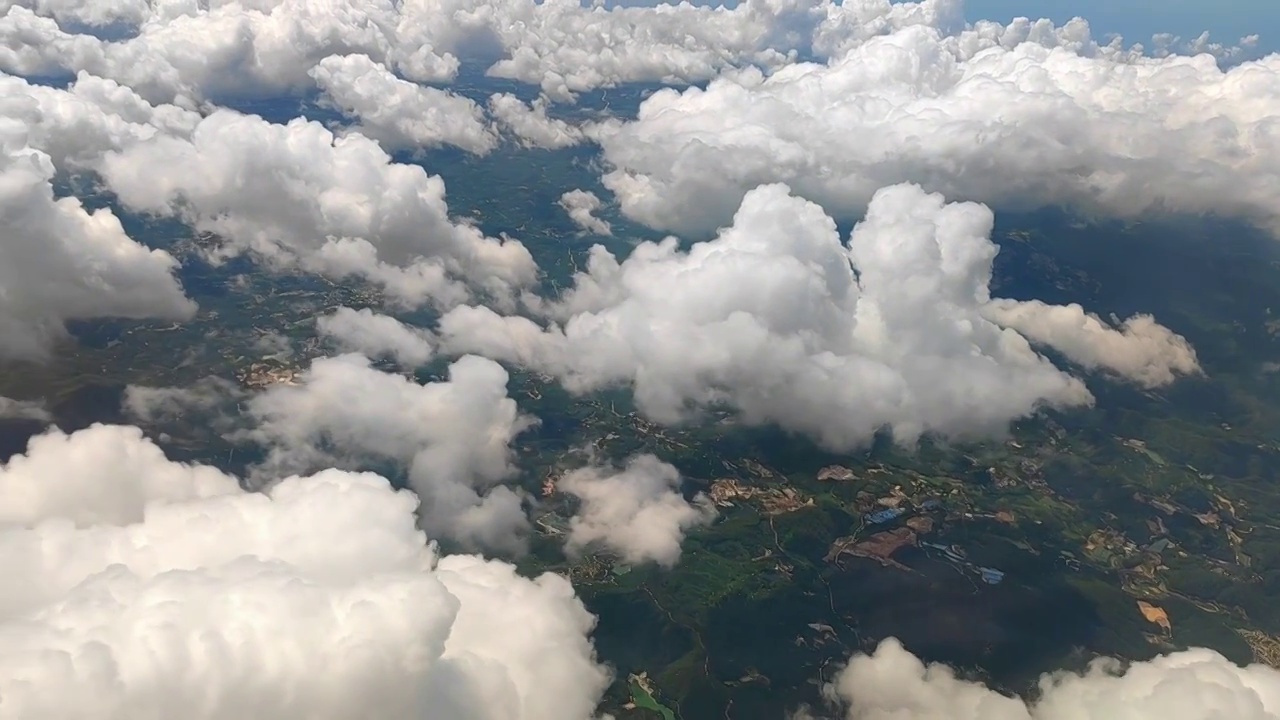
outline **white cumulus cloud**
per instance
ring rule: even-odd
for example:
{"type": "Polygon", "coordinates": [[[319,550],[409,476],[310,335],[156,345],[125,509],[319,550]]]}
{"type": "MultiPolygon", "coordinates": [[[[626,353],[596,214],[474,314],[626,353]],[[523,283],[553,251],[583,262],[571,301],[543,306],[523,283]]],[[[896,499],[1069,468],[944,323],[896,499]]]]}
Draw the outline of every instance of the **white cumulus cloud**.
{"type": "Polygon", "coordinates": [[[578,93],[633,82],[691,83],[710,79],[725,71],[752,65],[775,70],[802,55],[833,58],[870,39],[910,26],[936,28],[963,51],[1028,41],[1085,55],[1128,61],[1148,55],[1205,53],[1231,63],[1256,54],[1256,40],[1246,37],[1235,47],[1216,43],[1203,36],[1187,42],[1165,34],[1154,37],[1150,50],[1115,39],[1101,44],[1092,38],[1087,22],[1077,19],[1058,28],[1046,20],[964,24],[962,0],[894,2],[887,0],[745,0],[730,7],[712,7],[710,3],[654,3],[647,7],[587,5],[577,0],[374,0],[358,3],[339,0],[226,1],[213,3],[64,0],[0,0],[0,70],[27,75],[53,75],[83,70],[127,84],[151,100],[191,105],[210,98],[298,93],[311,85],[310,70],[328,56],[362,54],[409,81],[437,83],[453,81],[460,67],[459,56],[477,50],[498,56],[486,74],[531,83],[554,101],[572,101],[578,93]],[[111,23],[131,30],[109,40],[82,32],[83,25],[98,26],[111,23]]]}
{"type": "Polygon", "coordinates": [[[1102,369],[1151,388],[1169,384],[1178,376],[1200,373],[1200,368],[1195,351],[1185,339],[1156,322],[1152,316],[1140,314],[1127,319],[1118,329],[1109,326],[1094,314],[1088,313],[1079,305],[1053,306],[1040,301],[1016,301],[1003,299],[993,301],[987,308],[987,316],[1002,326],[1014,329],[1032,341],[1055,348],[1070,360],[1088,369],[1102,369]]]}
{"type": "Polygon", "coordinates": [[[595,215],[604,205],[594,193],[579,189],[575,189],[564,193],[559,200],[559,204],[568,214],[570,218],[582,231],[599,235],[612,236],[612,229],[609,223],[595,215]]]}
{"type": "Polygon", "coordinates": [[[132,90],[113,81],[82,73],[65,89],[31,83],[24,79],[0,73],[0,118],[16,132],[24,135],[26,144],[47,154],[57,170],[70,172],[93,171],[106,153],[164,134],[188,137],[200,120],[200,114],[171,105],[152,105],[132,90]]]}
{"type": "MultiPolygon", "coordinates": [[[[833,450],[862,446],[882,427],[907,443],[926,432],[959,437],[1002,431],[1008,422],[1046,406],[1086,406],[1094,400],[1082,383],[1033,350],[1026,336],[991,319],[989,285],[996,247],[989,239],[994,217],[987,207],[971,203],[951,203],[910,184],[880,190],[845,247],[832,220],[817,205],[792,195],[785,185],[767,185],[748,192],[731,225],[712,240],[683,251],[675,238],[640,245],[622,262],[598,245],[568,293],[537,308],[550,320],[544,326],[522,317],[502,317],[488,308],[458,307],[441,318],[439,334],[445,350],[476,352],[557,375],[571,391],[584,392],[612,385],[632,385],[640,410],[660,422],[680,422],[699,408],[729,407],[751,424],[771,423],[805,434],[833,450]]],[[[1150,381],[1153,377],[1102,346],[1111,345],[1140,357],[1142,338],[1113,332],[1052,336],[1035,333],[1036,341],[1064,347],[1069,355],[1150,381]]]]}
{"type": "Polygon", "coordinates": [[[690,503],[680,493],[680,475],[675,467],[651,455],[640,455],[629,459],[623,468],[589,466],[568,472],[556,482],[557,490],[576,496],[581,502],[580,510],[570,519],[570,531],[566,546],[568,553],[577,554],[590,547],[599,546],[616,553],[626,562],[635,563],[650,561],[669,567],[678,562],[685,533],[692,528],[708,524],[716,517],[714,507],[706,496],[700,494],[690,503]]]}
{"type": "Polygon", "coordinates": [[[331,340],[346,352],[357,352],[373,359],[387,357],[408,368],[414,368],[426,364],[433,356],[432,338],[427,331],[407,325],[392,317],[375,313],[369,309],[356,310],[348,307],[340,307],[331,314],[319,317],[316,322],[318,334],[331,340]]]}
{"type": "Polygon", "coordinates": [[[1272,201],[1280,184],[1275,158],[1280,152],[1280,132],[1271,120],[1280,101],[1280,54],[1222,70],[1211,56],[1129,57],[1061,44],[1057,35],[1005,38],[1017,27],[974,29],[953,36],[919,24],[860,42],[827,64],[793,64],[769,76],[750,70],[713,80],[706,89],[661,90],[644,102],[635,121],[610,121],[592,129],[612,170],[604,178],[626,215],[652,226],[687,233],[706,233],[726,222],[746,192],[762,183],[784,182],[842,219],[858,217],[879,187],[913,181],[953,199],[978,201],[1007,209],[1061,204],[1108,216],[1129,217],[1165,212],[1210,213],[1247,219],[1280,233],[1280,216],[1272,201]]]}
{"type": "Polygon", "coordinates": [[[477,154],[489,153],[499,141],[486,121],[484,110],[472,100],[438,88],[426,87],[398,78],[385,66],[361,54],[325,57],[309,72],[331,103],[360,121],[355,130],[378,141],[387,151],[423,149],[449,144],[477,154]]]}
{"type": "Polygon", "coordinates": [[[149,249],[128,236],[116,215],[109,209],[88,210],[76,197],[55,197],[52,181],[56,171],[49,155],[27,144],[25,129],[0,121],[0,215],[5,218],[5,237],[0,249],[0,357],[32,359],[45,355],[56,341],[66,335],[66,321],[110,317],[186,319],[194,314],[195,304],[186,297],[174,274],[178,262],[165,251],[149,249]]]}
{"type": "Polygon", "coordinates": [[[258,716],[303,720],[354,720],[371,716],[482,720],[588,720],[608,680],[608,672],[597,663],[588,636],[595,622],[559,576],[521,577],[507,564],[470,556],[439,556],[414,524],[415,498],[376,475],[327,470],[311,477],[285,477],[264,493],[246,493],[215,470],[171,463],[134,429],[97,427],[67,437],[56,433],[36,440],[16,466],[0,474],[0,564],[7,578],[0,596],[0,689],[6,718],[89,717],[117,720],[182,717],[200,720],[228,720],[258,716]],[[118,513],[117,490],[137,501],[127,517],[118,513]],[[210,480],[227,492],[204,492],[210,480]]]}
{"type": "Polygon", "coordinates": [[[54,428],[30,440],[26,454],[16,455],[0,468],[0,524],[32,524],[52,516],[69,520],[79,525],[110,524],[122,525],[141,521],[147,504],[156,501],[178,501],[235,493],[240,489],[235,480],[212,468],[169,462],[160,449],[143,438],[141,431],[134,427],[97,425],[69,436],[54,428]]]}
{"type": "Polygon", "coordinates": [[[980,684],[959,679],[949,667],[924,664],[894,640],[887,640],[871,655],[855,657],[831,685],[832,694],[846,706],[848,720],[1157,720],[1214,720],[1222,717],[1237,720],[1265,720],[1280,715],[1280,671],[1260,664],[1240,667],[1207,649],[1193,649],[1122,667],[1117,661],[1098,661],[1084,674],[1062,673],[1041,678],[1039,697],[1030,702],[1004,696],[980,684]]]}
{"type": "Polygon", "coordinates": [[[581,142],[584,137],[580,129],[562,120],[548,116],[546,99],[540,97],[531,104],[527,104],[508,92],[491,95],[488,104],[490,113],[505,131],[514,136],[522,146],[549,149],[558,149],[572,146],[581,142]]]}
{"type": "Polygon", "coordinates": [[[131,86],[149,100],[190,105],[206,99],[233,96],[266,96],[296,92],[313,85],[308,72],[326,56],[361,53],[402,68],[417,81],[451,80],[458,68],[456,57],[434,52],[427,44],[411,49],[412,56],[400,56],[397,25],[402,21],[396,4],[385,0],[357,3],[340,0],[284,0],[280,2],[154,3],[136,31],[122,38],[107,40],[59,26],[57,21],[20,6],[10,7],[0,20],[0,69],[22,75],[46,75],[83,70],[131,86]]]}
{"type": "Polygon", "coordinates": [[[267,478],[330,466],[360,469],[391,464],[405,470],[409,484],[421,497],[423,526],[428,532],[473,545],[519,552],[529,525],[520,494],[499,483],[514,475],[511,441],[533,423],[507,395],[508,372],[492,360],[471,356],[454,361],[447,380],[420,385],[406,377],[377,371],[360,355],[316,359],[295,385],[275,385],[246,403],[246,411],[256,426],[247,434],[269,450],[262,473],[267,478]]]}
{"type": "Polygon", "coordinates": [[[478,228],[450,219],[443,180],[418,166],[394,163],[376,142],[358,134],[336,137],[321,124],[298,119],[283,126],[227,110],[218,110],[203,119],[188,139],[164,135],[109,154],[102,163],[102,175],[126,206],[134,210],[178,215],[199,230],[216,233],[223,241],[221,255],[251,252],[271,264],[341,277],[356,276],[381,285],[394,299],[413,304],[430,301],[448,305],[467,298],[471,286],[501,297],[532,280],[537,269],[527,249],[517,241],[486,237],[478,228]]]}

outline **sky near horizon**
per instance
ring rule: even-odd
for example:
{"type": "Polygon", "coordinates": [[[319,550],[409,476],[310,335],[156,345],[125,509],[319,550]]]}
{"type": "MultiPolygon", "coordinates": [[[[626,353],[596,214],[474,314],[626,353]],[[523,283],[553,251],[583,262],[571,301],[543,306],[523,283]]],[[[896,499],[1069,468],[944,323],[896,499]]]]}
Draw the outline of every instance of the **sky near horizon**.
{"type": "Polygon", "coordinates": [[[1132,41],[1142,41],[1157,33],[1171,33],[1190,39],[1207,30],[1216,41],[1230,44],[1247,35],[1258,34],[1261,47],[1274,51],[1280,46],[1280,2],[1274,0],[1146,0],[1003,0],[966,0],[966,16],[967,20],[987,19],[1005,22],[1017,16],[1046,17],[1060,23],[1079,15],[1087,19],[1098,35],[1117,33],[1132,41]]]}
{"type": "MultiPolygon", "coordinates": [[[[967,21],[990,20],[1005,22],[1017,17],[1048,18],[1060,24],[1075,17],[1083,17],[1089,21],[1098,37],[1119,33],[1131,42],[1147,42],[1154,33],[1170,33],[1186,39],[1194,38],[1207,30],[1214,41],[1229,45],[1248,35],[1259,35],[1259,48],[1272,53],[1280,48],[1280,0],[1133,0],[965,0],[967,21]]],[[[651,6],[679,0],[605,0],[605,5],[651,6]]],[[[696,5],[738,5],[738,0],[689,0],[696,5]]],[[[890,0],[896,4],[908,0],[890,0]]]]}

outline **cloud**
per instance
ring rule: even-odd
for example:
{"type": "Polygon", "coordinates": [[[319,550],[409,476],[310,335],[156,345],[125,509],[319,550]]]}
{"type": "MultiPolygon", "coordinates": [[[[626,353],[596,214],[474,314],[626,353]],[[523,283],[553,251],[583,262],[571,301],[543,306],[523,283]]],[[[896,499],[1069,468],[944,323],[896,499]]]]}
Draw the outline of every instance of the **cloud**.
{"type": "MultiPolygon", "coordinates": [[[[144,423],[154,423],[200,416],[216,415],[230,403],[243,399],[246,393],[232,381],[210,375],[187,387],[159,387],[132,385],[126,387],[123,399],[123,410],[132,417],[144,423]]],[[[223,424],[220,420],[214,419],[214,424],[223,424]]]]}
{"type": "Polygon", "coordinates": [[[583,135],[580,129],[562,120],[548,117],[546,98],[540,98],[529,105],[508,93],[493,94],[489,99],[489,112],[506,131],[516,137],[522,146],[549,149],[560,149],[582,143],[583,135]]]}
{"type": "MultiPolygon", "coordinates": [[[[928,432],[957,438],[1003,432],[1008,422],[1044,407],[1072,407],[1093,403],[1083,383],[1035,352],[1025,336],[992,320],[989,284],[996,247],[989,239],[994,217],[987,207],[971,203],[951,203],[914,185],[891,186],[878,192],[845,248],[831,219],[817,205],[792,195],[785,185],[768,185],[749,191],[729,228],[684,252],[675,238],[640,245],[622,262],[598,245],[568,293],[535,308],[550,320],[544,326],[522,317],[504,317],[486,308],[458,307],[440,319],[440,345],[450,352],[475,352],[556,375],[573,393],[630,384],[641,412],[662,423],[682,422],[701,409],[728,407],[749,424],[773,424],[807,435],[830,449],[844,450],[865,445],[883,427],[907,443],[928,432]]],[[[1181,349],[1186,342],[1140,322],[1126,334],[1095,332],[1050,337],[1036,330],[1035,339],[1062,347],[1079,362],[1089,359],[1150,381],[1157,376],[1123,361],[1121,353],[1141,357],[1139,335],[1164,338],[1181,349]]]]}
{"type": "Polygon", "coordinates": [[[128,236],[117,217],[108,209],[88,210],[76,197],[55,197],[52,183],[56,170],[49,155],[29,145],[25,128],[0,119],[0,213],[5,219],[5,240],[0,245],[0,334],[0,358],[34,359],[44,356],[56,341],[66,336],[66,321],[116,317],[184,320],[194,315],[195,305],[185,295],[173,273],[178,262],[165,251],[148,249],[128,236]]]}
{"type": "Polygon", "coordinates": [[[1066,204],[1087,212],[1125,218],[1164,213],[1210,213],[1247,219],[1280,233],[1280,217],[1272,200],[1280,180],[1274,161],[1280,146],[1270,109],[1280,103],[1280,54],[1221,70],[1211,56],[1151,58],[1104,52],[1084,41],[1069,43],[1071,33],[1035,32],[1032,24],[983,25],[952,36],[921,24],[859,42],[827,65],[795,63],[769,76],[749,70],[713,80],[706,89],[662,90],[645,100],[635,121],[608,121],[591,129],[612,169],[603,178],[626,215],[653,227],[689,234],[708,233],[725,222],[747,192],[761,183],[785,182],[841,219],[858,217],[879,187],[915,181],[952,199],[978,201],[1006,209],[1066,204]]]}
{"type": "Polygon", "coordinates": [[[1,0],[0,10],[8,11],[15,7],[25,8],[40,16],[54,19],[60,25],[75,25],[98,29],[113,26],[136,26],[150,14],[151,9],[145,0],[110,0],[89,2],[84,0],[1,0]]]}
{"type": "Polygon", "coordinates": [[[424,87],[397,77],[384,66],[361,54],[326,57],[310,70],[310,74],[332,104],[360,121],[354,130],[377,141],[388,151],[422,149],[448,144],[482,156],[495,148],[498,139],[486,122],[484,110],[472,100],[438,88],[424,87]]]}
{"type": "Polygon", "coordinates": [[[22,401],[0,396],[0,419],[18,419],[42,421],[52,421],[52,417],[42,401],[22,401]]]}
{"type": "Polygon", "coordinates": [[[347,355],[315,360],[295,385],[275,385],[246,403],[246,413],[255,426],[246,435],[269,450],[259,475],[268,478],[335,465],[354,470],[392,465],[405,471],[409,485],[422,499],[422,523],[427,532],[471,545],[515,552],[522,550],[528,523],[520,494],[498,483],[514,475],[511,441],[533,423],[507,395],[508,374],[496,362],[478,357],[463,357],[450,365],[448,380],[421,385],[408,378],[375,370],[363,356],[347,355]]]}
{"type": "MultiPolygon", "coordinates": [[[[1103,45],[1092,40],[1087,22],[1077,20],[1060,29],[1048,21],[1016,20],[1007,26],[988,22],[965,25],[962,0],[922,0],[918,2],[891,2],[884,0],[746,0],[727,7],[714,3],[649,3],[649,8],[596,3],[588,8],[577,2],[505,2],[493,16],[505,20],[491,26],[506,56],[486,71],[492,76],[513,78],[539,86],[544,95],[559,102],[570,101],[580,92],[644,81],[680,85],[709,80],[739,68],[759,67],[770,73],[803,57],[834,58],[867,41],[909,27],[932,27],[966,49],[1025,40],[1125,60],[1142,57],[1141,46],[1126,47],[1119,37],[1103,45]]],[[[1213,52],[1230,60],[1248,54],[1248,48],[1225,47],[1205,40],[1188,44],[1162,36],[1156,43],[1156,52],[1213,52]]]]}
{"type": "Polygon", "coordinates": [[[573,100],[575,94],[597,88],[642,81],[691,82],[710,78],[722,69],[747,62],[775,66],[786,63],[795,45],[808,43],[804,35],[788,37],[781,29],[795,14],[808,15],[815,3],[747,1],[734,8],[711,8],[686,4],[641,8],[585,8],[576,2],[513,2],[503,3],[506,26],[494,26],[507,55],[488,70],[489,75],[516,79],[538,85],[544,94],[557,101],[573,100]]]}
{"type": "MultiPolygon", "coordinates": [[[[287,0],[265,4],[251,0],[209,3],[78,2],[74,0],[11,0],[0,3],[0,69],[18,74],[47,76],[83,70],[133,87],[149,100],[193,105],[201,100],[300,93],[311,85],[310,70],[327,57],[360,54],[413,82],[446,83],[456,79],[462,54],[495,60],[486,74],[534,84],[552,101],[572,101],[578,93],[635,82],[696,83],[746,65],[775,70],[800,57],[834,58],[871,39],[913,26],[936,28],[963,50],[1028,41],[1123,61],[1141,57],[1146,50],[1115,39],[1103,44],[1092,39],[1087,22],[1078,19],[1058,28],[1046,20],[964,24],[962,0],[886,1],[882,0],[745,0],[732,7],[710,7],[708,3],[659,3],[652,7],[590,6],[574,1],[503,0],[373,1],[354,4],[340,0],[287,0]],[[113,40],[82,33],[83,25],[100,26],[114,23],[113,40]]],[[[1210,53],[1231,63],[1256,54],[1256,42],[1244,37],[1239,46],[1225,46],[1202,37],[1186,42],[1163,34],[1153,39],[1150,54],[1210,53]]]]}
{"type": "Polygon", "coordinates": [[[445,305],[463,301],[477,287],[498,300],[533,280],[537,269],[527,249],[517,241],[486,237],[478,228],[450,220],[443,180],[418,166],[394,163],[377,143],[356,133],[338,138],[320,124],[299,119],[282,126],[227,110],[217,110],[202,120],[188,139],[165,136],[135,144],[107,156],[102,164],[102,177],[131,210],[177,215],[201,231],[214,232],[222,241],[219,257],[249,252],[278,268],[297,268],[338,278],[356,276],[382,286],[394,299],[411,305],[431,301],[445,305]]]}
{"type": "MultiPolygon", "coordinates": [[[[279,268],[308,270],[336,277],[355,275],[384,286],[393,300],[411,304],[461,302],[478,290],[495,303],[536,276],[536,265],[520,242],[489,238],[472,226],[450,220],[443,181],[416,166],[395,164],[376,143],[358,134],[339,139],[319,124],[300,121],[283,126],[223,109],[204,118],[171,105],[154,106],[114,82],[83,75],[67,90],[36,86],[16,78],[0,77],[0,116],[10,149],[23,142],[48,157],[52,167],[37,160],[24,179],[27,193],[52,195],[50,182],[55,172],[98,173],[129,210],[180,216],[201,231],[218,233],[222,241],[214,260],[249,251],[279,268]]],[[[97,244],[131,244],[108,210],[97,211],[87,223],[73,198],[41,201],[17,193],[18,185],[11,185],[12,201],[22,205],[35,233],[61,233],[58,242],[40,242],[51,257],[58,246],[77,243],[75,226],[87,226],[97,244]],[[53,227],[36,228],[36,213],[44,212],[43,222],[53,227]]],[[[185,317],[190,307],[159,295],[166,284],[181,292],[173,279],[129,276],[132,294],[155,293],[151,308],[137,308],[137,301],[118,299],[129,306],[116,312],[109,300],[89,302],[100,315],[185,317]]],[[[112,252],[107,259],[90,260],[103,250],[78,250],[81,264],[125,274],[129,261],[139,267],[129,272],[167,275],[176,264],[168,254],[139,247],[135,252],[112,252]]],[[[32,292],[73,294],[77,283],[44,281],[34,265],[6,283],[32,282],[32,292]]],[[[89,284],[100,289],[118,281],[106,274],[89,284]]],[[[45,308],[56,315],[59,303],[46,301],[45,308]]]]}
{"type": "Polygon", "coordinates": [[[125,84],[152,101],[191,105],[207,99],[290,94],[312,86],[308,71],[327,56],[361,53],[400,69],[405,76],[418,81],[451,80],[459,66],[454,56],[434,52],[428,43],[406,48],[402,55],[397,25],[402,21],[393,3],[380,0],[355,4],[338,0],[284,0],[264,8],[253,2],[225,2],[206,7],[176,3],[155,3],[134,33],[113,41],[62,29],[54,19],[42,17],[23,7],[11,7],[0,20],[0,69],[23,75],[53,75],[81,70],[125,84]]]}
{"type": "Polygon", "coordinates": [[[470,47],[494,46],[502,57],[488,73],[538,84],[555,99],[570,99],[575,92],[637,80],[698,80],[745,59],[776,64],[788,57],[769,47],[771,5],[753,1],[736,10],[685,7],[597,10],[572,2],[537,3],[531,0],[416,2],[395,3],[382,0],[354,5],[336,0],[287,0],[264,7],[254,2],[229,2],[203,7],[169,3],[119,12],[100,11],[96,14],[133,24],[137,32],[119,40],[105,40],[58,26],[89,15],[34,3],[36,10],[11,5],[0,20],[0,69],[26,75],[46,75],[83,70],[130,85],[150,100],[189,102],[229,96],[282,94],[299,91],[309,84],[308,71],[328,55],[365,54],[411,80],[428,83],[453,80],[460,64],[455,53],[470,47]]]}
{"type": "Polygon", "coordinates": [[[812,51],[820,59],[839,59],[853,49],[874,38],[890,35],[907,28],[930,28],[941,34],[950,51],[965,60],[991,48],[1009,49],[1024,43],[1059,49],[1084,57],[1101,58],[1118,63],[1131,63],[1174,55],[1209,55],[1224,65],[1258,56],[1257,37],[1242,37],[1236,46],[1211,41],[1207,32],[1190,41],[1166,33],[1154,35],[1148,48],[1140,43],[1129,44],[1121,35],[1108,34],[1103,42],[1094,37],[1089,21],[1077,16],[1060,25],[1046,18],[1015,17],[1007,23],[979,19],[967,24],[963,0],[923,0],[919,2],[886,3],[879,0],[867,0],[862,2],[818,3],[821,19],[812,30],[812,51]]]}
{"type": "Polygon", "coordinates": [[[97,427],[68,436],[55,433],[35,440],[20,466],[39,473],[0,476],[0,564],[8,578],[0,595],[0,694],[13,717],[93,717],[115,720],[180,716],[202,720],[225,720],[261,715],[284,719],[351,720],[373,715],[468,720],[587,720],[608,682],[608,673],[596,661],[588,636],[594,623],[564,579],[550,574],[527,580],[506,564],[471,556],[439,556],[414,524],[415,498],[376,475],[327,470],[313,476],[283,478],[264,493],[246,493],[215,470],[171,463],[134,429],[97,427]],[[120,491],[147,503],[138,515],[117,516],[120,491]],[[220,478],[230,491],[211,495],[198,489],[203,478],[220,478]],[[30,499],[53,496],[33,513],[30,499]],[[66,494],[70,486],[95,492],[66,494]]]}
{"type": "Polygon", "coordinates": [[[654,562],[670,568],[678,561],[685,532],[692,528],[709,524],[715,517],[715,509],[705,495],[700,494],[690,503],[680,494],[680,475],[676,468],[648,454],[631,457],[622,469],[590,466],[568,472],[557,481],[556,488],[581,500],[580,510],[570,519],[570,530],[565,549],[571,554],[579,554],[589,547],[599,546],[618,554],[627,563],[654,562]]]}
{"type": "Polygon", "coordinates": [[[73,172],[93,171],[106,153],[161,135],[188,137],[200,120],[200,114],[171,105],[151,105],[132,90],[113,81],[82,73],[65,89],[30,83],[22,79],[0,73],[0,118],[16,132],[25,135],[26,144],[47,154],[58,171],[73,172]]]}
{"type": "Polygon", "coordinates": [[[403,367],[412,368],[424,365],[431,359],[433,352],[430,334],[423,330],[409,326],[392,317],[375,313],[368,309],[355,310],[347,307],[341,307],[331,314],[317,318],[316,326],[318,334],[331,340],[341,349],[347,352],[358,352],[372,359],[387,357],[393,359],[403,367]]]}
{"type": "Polygon", "coordinates": [[[224,495],[240,491],[235,479],[212,468],[168,462],[159,448],[144,439],[138,428],[119,426],[95,426],[68,436],[55,428],[30,439],[26,453],[14,456],[8,463],[0,466],[0,525],[31,525],[48,518],[63,518],[79,525],[140,523],[147,503],[160,500],[177,501],[224,495]]]}
{"type": "Polygon", "coordinates": [[[1094,314],[1085,312],[1081,305],[1052,306],[1039,301],[1015,301],[1006,299],[993,301],[987,308],[987,316],[1000,325],[1016,330],[1033,342],[1053,347],[1070,360],[1088,369],[1102,369],[1151,388],[1167,385],[1181,375],[1197,374],[1201,371],[1195,351],[1185,339],[1157,323],[1152,316],[1140,314],[1127,319],[1118,329],[1110,327],[1094,314]]]}
{"type": "Polygon", "coordinates": [[[599,235],[612,236],[612,228],[608,222],[594,215],[604,206],[599,198],[592,192],[576,189],[565,193],[560,197],[559,204],[569,215],[571,220],[584,232],[599,235]]]}
{"type": "MultiPolygon", "coordinates": [[[[108,80],[81,75],[67,91],[32,85],[20,79],[0,75],[0,118],[20,141],[48,155],[56,171],[98,173],[128,210],[180,216],[199,230],[218,234],[222,241],[217,258],[248,252],[279,268],[307,270],[340,278],[354,275],[384,286],[392,299],[413,305],[430,301],[446,305],[465,300],[474,290],[489,294],[494,302],[534,279],[537,266],[520,242],[487,237],[475,227],[450,220],[443,181],[417,166],[394,163],[376,142],[356,133],[338,138],[320,124],[298,120],[283,126],[228,110],[215,110],[207,118],[171,105],[151,105],[131,90],[108,80]]],[[[152,253],[154,265],[169,256],[152,253]]],[[[59,204],[70,209],[74,201],[60,199],[59,204]]],[[[148,283],[137,282],[137,292],[144,292],[148,283]]]]}
{"type": "Polygon", "coordinates": [[[1242,37],[1235,45],[1229,45],[1211,40],[1207,30],[1189,41],[1169,33],[1159,33],[1152,36],[1150,54],[1156,57],[1166,57],[1172,55],[1194,55],[1207,54],[1217,59],[1220,64],[1232,64],[1260,57],[1259,46],[1260,35],[1254,34],[1242,37]]]}
{"type": "Polygon", "coordinates": [[[0,19],[0,69],[26,75],[53,75],[83,70],[133,87],[150,100],[186,104],[232,96],[297,93],[310,85],[309,71],[327,57],[361,54],[414,82],[449,82],[456,78],[461,53],[497,58],[486,74],[534,84],[553,101],[572,101],[578,93],[633,82],[691,83],[710,79],[724,70],[750,64],[775,69],[808,52],[821,51],[826,36],[849,32],[856,22],[858,38],[879,34],[905,24],[933,22],[960,14],[956,0],[893,4],[880,0],[747,0],[730,8],[682,3],[643,7],[589,7],[574,1],[536,2],[532,0],[369,2],[355,6],[335,0],[286,0],[265,6],[255,2],[226,2],[204,7],[171,3],[95,8],[43,1],[10,4],[0,19]],[[135,30],[122,38],[109,40],[78,32],[75,22],[108,18],[135,30]]]}
{"type": "Polygon", "coordinates": [[[1211,650],[1194,649],[1124,666],[1115,661],[1096,661],[1084,675],[1064,673],[1042,678],[1037,699],[1029,702],[999,694],[980,684],[959,679],[947,666],[924,664],[892,639],[884,641],[872,655],[856,656],[838,676],[829,690],[846,706],[849,720],[1096,720],[1165,718],[1169,720],[1202,720],[1231,717],[1240,720],[1263,720],[1280,714],[1280,671],[1258,664],[1240,668],[1211,650]]]}

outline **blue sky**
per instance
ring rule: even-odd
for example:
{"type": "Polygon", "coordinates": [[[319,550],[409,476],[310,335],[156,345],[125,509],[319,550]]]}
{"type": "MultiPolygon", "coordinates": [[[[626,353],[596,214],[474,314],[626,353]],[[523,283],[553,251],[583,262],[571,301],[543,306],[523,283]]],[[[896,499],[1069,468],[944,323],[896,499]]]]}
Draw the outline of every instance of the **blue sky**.
{"type": "Polygon", "coordinates": [[[1096,34],[1119,33],[1131,41],[1146,41],[1153,33],[1170,32],[1190,39],[1207,29],[1218,42],[1231,43],[1246,35],[1257,34],[1261,36],[1260,45],[1271,50],[1280,48],[1280,0],[966,0],[966,15],[969,20],[986,19],[1005,21],[1017,16],[1047,17],[1060,22],[1079,15],[1088,19],[1096,34]]]}

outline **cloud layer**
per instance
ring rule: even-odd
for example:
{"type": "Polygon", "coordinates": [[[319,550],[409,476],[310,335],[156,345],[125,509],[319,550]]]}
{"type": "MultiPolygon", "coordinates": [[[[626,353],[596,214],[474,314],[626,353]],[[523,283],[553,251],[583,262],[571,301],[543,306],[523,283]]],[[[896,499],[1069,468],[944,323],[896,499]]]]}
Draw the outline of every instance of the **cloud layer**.
{"type": "Polygon", "coordinates": [[[784,182],[841,218],[858,217],[879,187],[911,181],[956,200],[973,200],[1005,208],[1065,204],[1116,218],[1166,212],[1211,213],[1244,218],[1280,233],[1280,217],[1271,201],[1280,185],[1274,158],[1280,153],[1280,135],[1270,118],[1280,101],[1280,55],[1221,70],[1210,55],[1156,59],[1106,53],[1053,33],[1031,36],[1029,27],[971,30],[956,36],[922,24],[857,43],[827,64],[793,64],[767,77],[753,70],[717,79],[706,90],[660,91],[644,102],[637,120],[607,122],[593,131],[613,169],[605,178],[625,214],[652,227],[703,234],[726,222],[746,192],[762,183],[784,182]]]}
{"type": "MultiPolygon", "coordinates": [[[[1028,42],[1124,61],[1143,55],[1141,46],[1125,47],[1122,41],[1096,43],[1082,19],[1057,28],[1047,21],[964,24],[962,0],[923,0],[898,4],[883,0],[745,0],[732,8],[660,3],[655,7],[587,6],[573,0],[462,0],[346,3],[341,0],[262,2],[169,3],[8,0],[0,5],[0,70],[27,75],[54,75],[82,70],[132,86],[150,100],[185,104],[232,96],[300,93],[312,84],[311,70],[329,57],[363,54],[406,80],[424,83],[451,82],[458,74],[461,55],[480,56],[491,63],[486,74],[531,83],[555,101],[571,101],[578,93],[633,82],[689,83],[710,79],[725,70],[753,65],[776,70],[800,56],[837,57],[868,40],[908,27],[936,28],[963,49],[1028,42]],[[108,39],[84,32],[86,25],[127,30],[108,39]]],[[[1164,35],[1154,38],[1149,54],[1208,53],[1234,62],[1250,54],[1248,37],[1238,46],[1223,46],[1202,37],[1186,42],[1164,35]]]]}
{"type": "Polygon", "coordinates": [[[583,91],[626,82],[664,80],[684,82],[709,78],[719,69],[746,62],[776,65],[786,61],[792,45],[809,43],[806,34],[787,32],[789,22],[828,3],[780,3],[751,0],[732,10],[683,5],[654,8],[590,8],[573,1],[495,0],[479,3],[468,0],[393,3],[286,0],[278,3],[227,2],[204,5],[127,3],[127,8],[92,7],[94,3],[10,3],[0,23],[0,70],[31,75],[83,70],[130,85],[152,100],[185,102],[243,94],[269,95],[296,92],[310,85],[309,71],[326,57],[362,53],[415,83],[453,80],[459,68],[458,53],[487,47],[500,56],[488,74],[533,83],[554,99],[566,100],[583,91]],[[137,32],[117,41],[76,32],[75,23],[89,21],[131,24],[137,32]]]}

